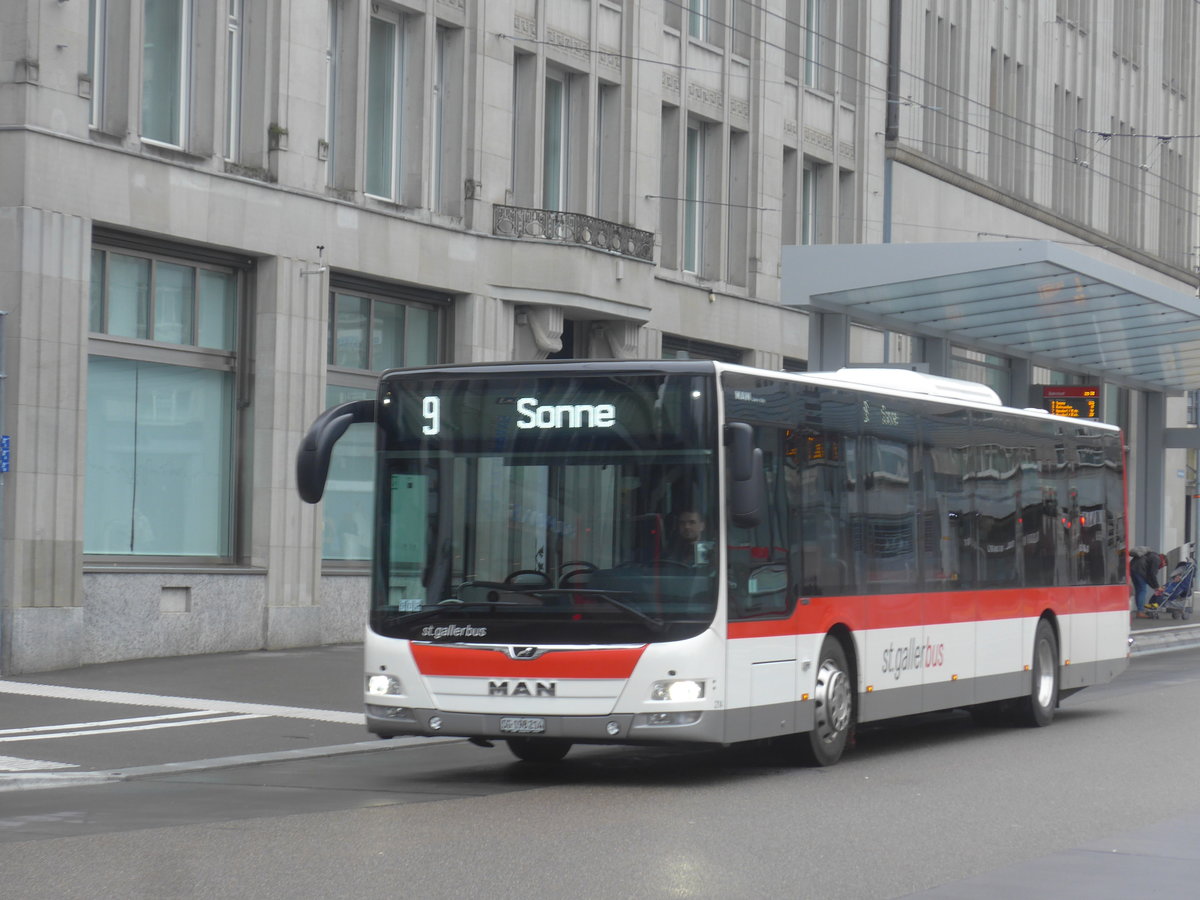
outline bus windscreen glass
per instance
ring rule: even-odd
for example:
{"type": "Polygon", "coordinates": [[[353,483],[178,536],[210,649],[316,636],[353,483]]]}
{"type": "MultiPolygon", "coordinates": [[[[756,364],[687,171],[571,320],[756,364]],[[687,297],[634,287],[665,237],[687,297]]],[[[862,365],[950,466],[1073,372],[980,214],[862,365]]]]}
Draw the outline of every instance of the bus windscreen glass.
{"type": "Polygon", "coordinates": [[[387,636],[446,643],[535,644],[639,643],[680,639],[708,628],[716,610],[716,557],[708,558],[716,521],[714,396],[711,376],[682,374],[471,379],[416,374],[388,376],[382,393],[383,429],[372,628],[387,636]],[[709,532],[679,540],[680,520],[687,518],[709,532]]]}

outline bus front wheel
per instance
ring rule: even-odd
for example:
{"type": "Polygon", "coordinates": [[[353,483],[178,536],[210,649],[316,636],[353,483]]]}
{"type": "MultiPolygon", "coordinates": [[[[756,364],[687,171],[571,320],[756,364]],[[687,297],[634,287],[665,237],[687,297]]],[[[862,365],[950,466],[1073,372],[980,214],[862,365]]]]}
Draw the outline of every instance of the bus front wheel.
{"type": "Polygon", "coordinates": [[[814,726],[812,731],[798,735],[800,758],[805,764],[817,766],[830,766],[840,759],[849,741],[854,722],[854,702],[855,690],[844,646],[835,638],[827,636],[822,645],[813,694],[814,708],[814,726]]]}
{"type": "Polygon", "coordinates": [[[1035,634],[1031,672],[1031,690],[1029,695],[1020,702],[1019,711],[1020,721],[1032,727],[1044,727],[1052,722],[1059,699],[1059,657],[1057,640],[1052,626],[1045,618],[1038,622],[1035,634]]]}
{"type": "Polygon", "coordinates": [[[508,738],[507,742],[508,748],[519,760],[537,763],[552,763],[561,761],[567,754],[572,746],[571,742],[565,740],[549,738],[508,738]]]}

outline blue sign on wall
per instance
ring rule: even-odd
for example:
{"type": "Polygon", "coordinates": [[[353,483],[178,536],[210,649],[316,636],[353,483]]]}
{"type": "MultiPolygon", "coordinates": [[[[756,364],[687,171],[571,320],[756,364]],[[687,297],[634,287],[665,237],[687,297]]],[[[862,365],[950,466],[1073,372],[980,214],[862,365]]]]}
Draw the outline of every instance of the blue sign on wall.
{"type": "Polygon", "coordinates": [[[0,473],[8,473],[10,470],[10,436],[3,434],[0,438],[0,473]]]}

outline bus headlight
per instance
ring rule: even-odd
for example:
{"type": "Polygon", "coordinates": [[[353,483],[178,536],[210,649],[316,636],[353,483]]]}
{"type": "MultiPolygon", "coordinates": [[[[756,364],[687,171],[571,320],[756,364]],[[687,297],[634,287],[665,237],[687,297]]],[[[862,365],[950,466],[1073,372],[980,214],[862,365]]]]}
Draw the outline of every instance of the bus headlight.
{"type": "Polygon", "coordinates": [[[683,679],[683,680],[658,681],[653,684],[650,693],[650,699],[656,701],[697,701],[705,696],[705,681],[683,679]]]}
{"type": "Polygon", "coordinates": [[[399,679],[392,675],[373,674],[366,676],[366,693],[374,695],[401,695],[405,692],[399,679]]]}

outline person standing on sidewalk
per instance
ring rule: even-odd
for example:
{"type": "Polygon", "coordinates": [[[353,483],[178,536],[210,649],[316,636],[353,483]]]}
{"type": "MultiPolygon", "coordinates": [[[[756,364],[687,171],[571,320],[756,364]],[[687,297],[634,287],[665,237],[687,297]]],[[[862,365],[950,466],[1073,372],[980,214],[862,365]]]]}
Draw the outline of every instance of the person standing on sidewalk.
{"type": "Polygon", "coordinates": [[[1160,588],[1156,577],[1160,564],[1160,555],[1147,547],[1136,547],[1131,550],[1130,575],[1133,584],[1137,618],[1150,618],[1145,609],[1147,601],[1160,588]]]}

